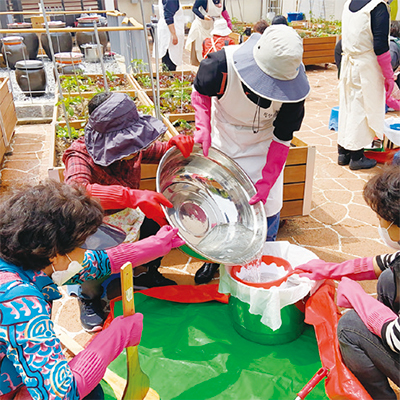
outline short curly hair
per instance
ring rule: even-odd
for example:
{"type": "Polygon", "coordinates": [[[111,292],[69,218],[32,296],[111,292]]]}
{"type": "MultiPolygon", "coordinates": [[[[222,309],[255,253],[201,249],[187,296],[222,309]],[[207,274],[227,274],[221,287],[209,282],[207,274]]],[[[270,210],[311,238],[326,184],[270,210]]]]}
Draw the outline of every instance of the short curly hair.
{"type": "Polygon", "coordinates": [[[83,244],[88,237],[97,231],[103,219],[103,210],[98,202],[87,195],[84,188],[77,187],[48,180],[41,184],[20,190],[1,203],[0,208],[0,258],[26,270],[40,270],[52,264],[50,259],[58,254],[65,255],[83,244]]]}
{"type": "Polygon", "coordinates": [[[376,175],[368,181],[364,188],[363,195],[366,202],[379,216],[387,221],[391,222],[400,227],[400,165],[391,165],[386,167],[383,171],[376,175]]]}
{"type": "Polygon", "coordinates": [[[97,94],[89,101],[88,106],[88,111],[89,115],[91,115],[97,107],[107,100],[113,94],[110,92],[102,92],[97,94]]]}

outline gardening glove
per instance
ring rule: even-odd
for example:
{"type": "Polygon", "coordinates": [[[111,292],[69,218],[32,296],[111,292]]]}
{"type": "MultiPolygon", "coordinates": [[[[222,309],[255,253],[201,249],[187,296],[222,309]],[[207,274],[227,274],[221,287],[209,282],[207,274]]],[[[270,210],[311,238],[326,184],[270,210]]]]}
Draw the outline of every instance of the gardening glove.
{"type": "Polygon", "coordinates": [[[318,259],[312,260],[304,264],[294,267],[305,272],[298,275],[301,277],[306,277],[312,280],[333,279],[339,280],[345,276],[354,280],[369,280],[378,279],[374,270],[373,257],[367,258],[359,258],[338,263],[325,262],[325,261],[318,259]]]}
{"type": "Polygon", "coordinates": [[[121,266],[127,262],[131,262],[133,267],[145,264],[153,260],[164,256],[169,253],[171,249],[184,245],[186,243],[177,235],[178,231],[178,228],[173,229],[172,227],[167,225],[160,228],[157,234],[133,243],[123,243],[106,251],[110,261],[111,271],[113,273],[119,273],[121,266]]]}
{"type": "Polygon", "coordinates": [[[195,114],[196,130],[194,134],[194,142],[202,144],[203,148],[203,152],[204,156],[208,157],[208,152],[211,145],[211,97],[200,94],[194,88],[191,95],[192,105],[195,110],[195,114]]]}
{"type": "Polygon", "coordinates": [[[288,155],[290,142],[287,144],[273,140],[272,141],[268,151],[266,163],[262,171],[262,178],[256,182],[255,186],[257,191],[256,195],[255,195],[249,200],[249,204],[253,205],[260,201],[261,201],[265,204],[272,186],[274,185],[284,166],[288,155]]]}
{"type": "Polygon", "coordinates": [[[226,21],[229,28],[232,29],[232,24],[231,19],[229,15],[227,10],[223,10],[221,14],[222,16],[226,21]]]}
{"type": "Polygon", "coordinates": [[[344,277],[338,286],[337,295],[337,306],[348,308],[353,308],[357,313],[368,329],[377,336],[382,337],[382,328],[385,323],[398,319],[398,316],[391,309],[371,296],[366,293],[358,283],[348,278],[344,277]]]}
{"type": "Polygon", "coordinates": [[[377,57],[378,64],[380,65],[384,79],[384,82],[386,94],[386,99],[387,99],[392,96],[391,95],[393,91],[394,85],[394,76],[393,69],[391,63],[391,58],[390,51],[388,51],[378,56],[377,57]]]}
{"type": "Polygon", "coordinates": [[[139,207],[144,214],[149,218],[152,219],[161,226],[167,224],[167,222],[163,211],[161,205],[169,208],[173,207],[172,203],[167,200],[162,194],[147,190],[130,189],[119,185],[108,185],[90,184],[86,186],[86,188],[89,194],[94,197],[99,199],[103,209],[108,210],[131,208],[135,208],[139,207]]]}
{"type": "Polygon", "coordinates": [[[395,110],[400,110],[400,101],[396,99],[391,96],[387,98],[386,101],[387,106],[395,110]]]}
{"type": "Polygon", "coordinates": [[[122,352],[124,348],[139,345],[143,327],[143,315],[139,313],[135,313],[134,315],[126,317],[119,316],[112,321],[109,327],[96,335],[89,345],[71,360],[69,364],[77,384],[77,388],[81,399],[87,396],[97,385],[103,377],[108,365],[122,352]]]}
{"type": "Polygon", "coordinates": [[[172,137],[168,142],[167,147],[168,149],[174,146],[175,146],[181,151],[182,155],[186,158],[190,155],[193,149],[194,144],[194,140],[191,136],[183,135],[179,135],[172,137]]]}

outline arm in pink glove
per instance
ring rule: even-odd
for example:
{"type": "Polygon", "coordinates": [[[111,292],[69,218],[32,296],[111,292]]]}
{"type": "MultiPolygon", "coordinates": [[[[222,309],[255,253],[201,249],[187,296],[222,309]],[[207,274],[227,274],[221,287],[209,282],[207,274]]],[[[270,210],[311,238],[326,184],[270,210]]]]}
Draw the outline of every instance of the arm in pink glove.
{"type": "Polygon", "coordinates": [[[249,201],[250,206],[257,203],[257,202],[261,201],[265,204],[272,186],[274,185],[284,166],[288,155],[289,149],[289,145],[273,140],[272,141],[267,154],[267,160],[265,165],[262,171],[262,177],[255,185],[257,192],[249,201]]]}
{"type": "Polygon", "coordinates": [[[88,346],[71,360],[69,364],[77,384],[78,391],[82,399],[90,393],[97,385],[103,377],[108,365],[121,353],[124,348],[138,345],[141,337],[143,325],[143,314],[137,313],[128,317],[120,316],[113,320],[109,327],[97,334],[88,346]]]}
{"type": "Polygon", "coordinates": [[[142,190],[130,189],[126,187],[118,185],[108,185],[90,184],[85,187],[91,196],[99,199],[104,210],[115,209],[134,208],[139,207],[144,214],[149,218],[154,220],[161,226],[166,224],[167,222],[163,211],[161,205],[171,208],[173,205],[162,194],[147,190],[142,190]]]}
{"type": "Polygon", "coordinates": [[[394,85],[394,76],[393,69],[391,63],[391,58],[390,51],[388,51],[378,56],[377,57],[378,64],[380,65],[384,79],[385,88],[386,94],[386,99],[388,99],[391,95],[393,91],[394,85]]]}
{"type": "Polygon", "coordinates": [[[157,233],[157,234],[133,243],[123,243],[106,251],[110,261],[111,271],[113,273],[119,273],[122,266],[127,262],[131,262],[134,267],[147,263],[150,261],[168,254],[172,248],[178,247],[183,245],[186,243],[177,235],[178,231],[178,228],[173,229],[172,227],[167,225],[162,227],[157,233]]]}
{"type": "Polygon", "coordinates": [[[337,305],[341,307],[353,308],[370,331],[376,335],[382,338],[382,328],[385,323],[396,320],[398,317],[392,310],[374,298],[367,294],[357,282],[345,277],[339,284],[337,292],[337,305]]]}
{"type": "Polygon", "coordinates": [[[194,88],[191,95],[192,105],[195,110],[196,131],[194,134],[194,142],[202,144],[203,148],[203,153],[207,158],[209,148],[211,145],[211,97],[200,94],[194,88]]]}
{"type": "Polygon", "coordinates": [[[296,268],[305,272],[298,275],[301,277],[306,277],[313,280],[331,279],[335,279],[339,280],[345,276],[354,280],[370,280],[377,279],[381,271],[376,262],[374,262],[374,258],[370,257],[371,258],[359,258],[342,262],[343,263],[332,263],[317,259],[312,260],[305,264],[297,266],[296,268]]]}
{"type": "Polygon", "coordinates": [[[396,99],[391,96],[387,98],[386,101],[387,106],[395,110],[400,110],[400,101],[396,99]]]}
{"type": "Polygon", "coordinates": [[[193,149],[194,144],[194,140],[191,136],[183,135],[179,135],[172,137],[168,142],[168,149],[169,149],[174,146],[175,146],[181,151],[182,155],[186,158],[190,155],[193,149]]]}
{"type": "Polygon", "coordinates": [[[224,10],[221,14],[226,21],[229,28],[232,29],[232,24],[231,19],[229,15],[227,10],[224,10]]]}

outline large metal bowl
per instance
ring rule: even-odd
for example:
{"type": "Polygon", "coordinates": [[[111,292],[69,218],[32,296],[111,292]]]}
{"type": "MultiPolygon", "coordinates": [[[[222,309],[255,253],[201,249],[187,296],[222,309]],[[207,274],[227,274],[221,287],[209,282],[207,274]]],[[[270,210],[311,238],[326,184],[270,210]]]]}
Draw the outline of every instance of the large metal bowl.
{"type": "Polygon", "coordinates": [[[161,193],[173,204],[173,208],[164,208],[167,219],[172,226],[179,228],[179,236],[186,241],[187,245],[198,254],[211,261],[228,265],[243,265],[251,261],[261,252],[266,239],[267,231],[267,220],[262,202],[250,206],[248,201],[256,192],[253,184],[247,175],[233,160],[214,148],[210,148],[208,157],[204,157],[200,146],[196,144],[189,158],[184,158],[180,151],[175,147],[171,148],[163,157],[159,165],[157,173],[157,191],[161,193]]]}

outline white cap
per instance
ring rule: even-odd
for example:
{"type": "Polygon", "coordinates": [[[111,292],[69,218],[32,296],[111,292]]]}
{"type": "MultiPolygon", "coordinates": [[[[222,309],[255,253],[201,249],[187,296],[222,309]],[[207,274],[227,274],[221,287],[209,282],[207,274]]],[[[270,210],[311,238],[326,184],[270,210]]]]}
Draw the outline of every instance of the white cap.
{"type": "Polygon", "coordinates": [[[215,35],[220,36],[227,36],[232,32],[230,28],[228,27],[227,22],[224,18],[217,18],[214,23],[214,27],[210,34],[213,36],[215,35]]]}

